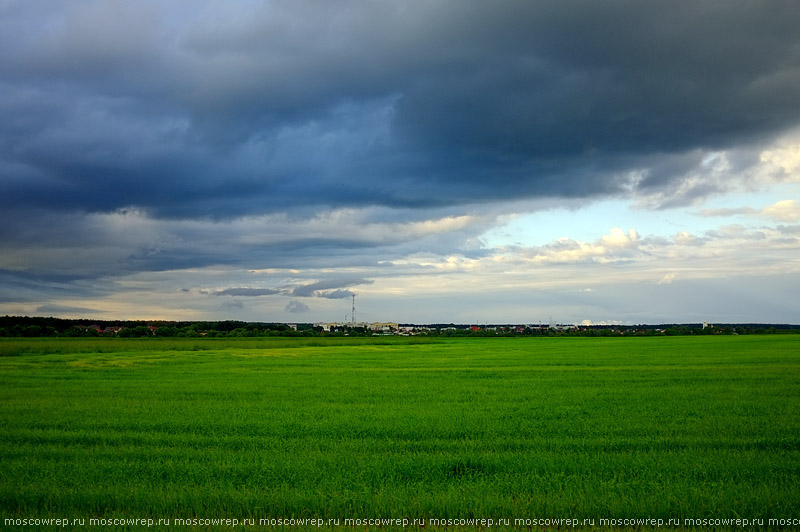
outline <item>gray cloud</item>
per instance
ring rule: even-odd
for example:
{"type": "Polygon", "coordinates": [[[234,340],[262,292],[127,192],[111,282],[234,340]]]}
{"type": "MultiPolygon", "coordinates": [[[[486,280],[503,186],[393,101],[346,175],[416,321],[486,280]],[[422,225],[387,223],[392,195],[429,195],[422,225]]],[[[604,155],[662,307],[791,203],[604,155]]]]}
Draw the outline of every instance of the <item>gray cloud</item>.
{"type": "Polygon", "coordinates": [[[259,288],[238,287],[234,288],[231,288],[220,290],[213,294],[217,296],[239,296],[254,297],[280,294],[284,291],[277,289],[265,289],[259,288]]]}
{"type": "Polygon", "coordinates": [[[91,308],[53,304],[44,304],[46,305],[41,305],[36,308],[36,313],[44,315],[44,314],[56,316],[71,315],[100,314],[108,311],[91,308]]]}
{"type": "Polygon", "coordinates": [[[288,303],[285,307],[285,310],[290,313],[294,313],[296,314],[309,312],[310,310],[309,306],[304,303],[299,301],[293,300],[288,303]]]}
{"type": "MultiPolygon", "coordinates": [[[[278,295],[291,295],[297,297],[317,297],[329,299],[342,299],[351,297],[355,293],[342,288],[359,285],[372,284],[373,280],[357,278],[350,279],[330,279],[297,286],[293,289],[236,287],[219,290],[212,293],[217,296],[256,297],[278,295]]],[[[303,304],[293,300],[288,304],[294,308],[293,312],[303,304]]]]}
{"type": "Polygon", "coordinates": [[[328,299],[344,299],[352,297],[356,293],[349,290],[340,290],[324,291],[319,291],[315,292],[315,296],[328,299]]]}
{"type": "Polygon", "coordinates": [[[300,297],[321,297],[331,299],[340,299],[350,297],[355,293],[347,290],[342,290],[342,288],[373,283],[375,281],[361,278],[356,278],[352,279],[333,279],[320,281],[296,287],[292,292],[293,295],[300,297]]]}

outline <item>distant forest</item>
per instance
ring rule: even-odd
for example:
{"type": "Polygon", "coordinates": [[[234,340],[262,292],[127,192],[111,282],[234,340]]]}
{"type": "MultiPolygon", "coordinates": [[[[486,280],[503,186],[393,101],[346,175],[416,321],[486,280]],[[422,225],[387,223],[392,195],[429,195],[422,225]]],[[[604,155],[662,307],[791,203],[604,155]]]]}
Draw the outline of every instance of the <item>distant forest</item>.
{"type": "Polygon", "coordinates": [[[400,324],[396,330],[377,332],[367,327],[342,324],[334,329],[327,331],[310,323],[293,324],[238,321],[234,320],[214,321],[144,321],[69,319],[48,317],[2,316],[0,320],[0,337],[246,337],[293,336],[368,336],[383,334],[459,336],[641,336],[674,335],[753,334],[800,334],[800,325],[790,324],[691,324],[558,326],[536,325],[486,325],[430,324],[426,325],[400,324]]]}

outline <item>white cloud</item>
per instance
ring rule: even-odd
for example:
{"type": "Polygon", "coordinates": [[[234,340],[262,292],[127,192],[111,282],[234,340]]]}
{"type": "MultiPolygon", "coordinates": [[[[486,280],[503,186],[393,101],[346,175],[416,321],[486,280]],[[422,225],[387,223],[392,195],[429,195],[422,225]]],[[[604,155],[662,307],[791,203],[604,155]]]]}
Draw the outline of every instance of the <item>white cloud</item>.
{"type": "Polygon", "coordinates": [[[789,180],[796,181],[800,179],[800,147],[800,143],[784,140],[773,148],[762,151],[760,155],[760,161],[765,164],[779,171],[789,180]]]}
{"type": "Polygon", "coordinates": [[[639,243],[639,233],[634,229],[630,229],[627,233],[618,227],[613,227],[608,234],[604,235],[594,242],[584,242],[566,238],[561,238],[544,246],[520,248],[520,257],[524,260],[535,263],[580,263],[584,262],[605,263],[630,259],[630,252],[636,249],[639,243]]]}
{"type": "Polygon", "coordinates": [[[777,221],[790,222],[796,222],[800,221],[800,204],[795,200],[783,200],[777,202],[774,204],[765,208],[761,212],[765,215],[777,221]]]}
{"type": "Polygon", "coordinates": [[[698,214],[705,217],[719,217],[746,216],[767,218],[779,222],[795,222],[800,221],[800,204],[795,200],[780,200],[773,204],[760,209],[749,207],[710,209],[701,210],[698,214]]]}
{"type": "Polygon", "coordinates": [[[634,244],[638,239],[638,232],[634,229],[630,229],[627,234],[621,229],[617,227],[613,227],[608,235],[604,235],[601,240],[605,245],[616,247],[628,247],[634,244]]]}
{"type": "Polygon", "coordinates": [[[674,242],[679,245],[684,246],[695,246],[702,245],[703,241],[702,239],[691,233],[686,231],[679,231],[673,238],[674,242]]]}
{"type": "Polygon", "coordinates": [[[585,319],[580,322],[580,325],[585,326],[591,326],[595,325],[599,326],[618,325],[622,325],[622,322],[618,320],[611,320],[593,321],[589,319],[585,319]]]}
{"type": "Polygon", "coordinates": [[[662,285],[666,285],[670,284],[674,281],[676,277],[676,273],[670,272],[672,273],[667,273],[662,279],[657,282],[657,284],[662,285]]]}

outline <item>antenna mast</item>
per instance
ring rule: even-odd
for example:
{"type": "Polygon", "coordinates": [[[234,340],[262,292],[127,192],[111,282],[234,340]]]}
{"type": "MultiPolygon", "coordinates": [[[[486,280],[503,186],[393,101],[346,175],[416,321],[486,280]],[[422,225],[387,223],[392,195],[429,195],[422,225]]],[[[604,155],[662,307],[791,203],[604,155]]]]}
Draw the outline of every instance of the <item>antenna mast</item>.
{"type": "Polygon", "coordinates": [[[356,314],[355,305],[355,294],[353,294],[352,297],[352,310],[351,321],[353,328],[355,325],[356,314]]]}

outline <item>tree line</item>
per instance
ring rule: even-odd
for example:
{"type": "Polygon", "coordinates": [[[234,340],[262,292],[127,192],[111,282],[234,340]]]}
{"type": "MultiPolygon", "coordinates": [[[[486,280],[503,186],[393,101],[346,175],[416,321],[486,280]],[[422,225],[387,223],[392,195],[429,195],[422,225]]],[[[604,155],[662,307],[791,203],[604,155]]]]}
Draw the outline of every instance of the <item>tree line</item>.
{"type": "MultiPolygon", "coordinates": [[[[280,336],[371,336],[378,333],[365,327],[353,327],[343,324],[333,330],[326,331],[309,323],[292,325],[282,323],[248,322],[234,320],[214,321],[185,321],[103,320],[69,319],[50,317],[0,316],[0,337],[257,337],[280,336]]],[[[585,336],[589,337],[618,336],[773,334],[800,332],[800,325],[782,324],[718,324],[707,326],[699,324],[562,326],[490,325],[479,326],[448,324],[436,324],[420,326],[404,325],[392,333],[399,334],[454,336],[585,336]]]]}
{"type": "Polygon", "coordinates": [[[155,321],[133,320],[102,320],[68,319],[49,317],[0,316],[0,337],[186,337],[248,337],[271,336],[301,336],[314,333],[311,325],[294,327],[281,323],[265,323],[230,320],[220,321],[155,321]]]}

